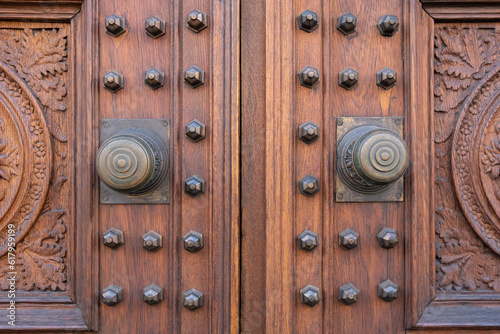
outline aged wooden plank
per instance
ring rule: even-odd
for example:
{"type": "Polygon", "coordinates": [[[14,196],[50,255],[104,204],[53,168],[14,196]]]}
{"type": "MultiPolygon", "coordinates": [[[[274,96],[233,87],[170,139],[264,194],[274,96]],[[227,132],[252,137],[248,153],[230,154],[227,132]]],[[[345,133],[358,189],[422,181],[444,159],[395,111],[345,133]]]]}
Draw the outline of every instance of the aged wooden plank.
{"type": "Polygon", "coordinates": [[[407,74],[405,78],[405,88],[406,138],[408,142],[410,151],[410,159],[409,176],[406,183],[406,220],[405,256],[406,306],[405,319],[407,328],[415,324],[429,302],[433,299],[435,294],[434,287],[434,206],[433,182],[434,178],[433,159],[434,155],[433,146],[433,87],[432,83],[433,65],[433,21],[422,9],[419,2],[414,0],[406,2],[405,13],[407,23],[405,27],[405,67],[407,74]]]}

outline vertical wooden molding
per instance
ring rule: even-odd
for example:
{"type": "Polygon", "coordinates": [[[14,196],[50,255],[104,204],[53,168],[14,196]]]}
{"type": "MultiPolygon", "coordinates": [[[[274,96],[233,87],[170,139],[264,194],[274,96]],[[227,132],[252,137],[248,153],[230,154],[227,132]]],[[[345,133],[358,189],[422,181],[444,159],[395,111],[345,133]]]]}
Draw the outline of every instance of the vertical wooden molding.
{"type": "Polygon", "coordinates": [[[76,187],[76,228],[77,241],[76,260],[77,268],[76,275],[76,295],[77,303],[82,312],[89,330],[98,330],[99,320],[99,296],[94,291],[100,291],[99,282],[99,256],[97,251],[100,239],[98,224],[98,180],[97,175],[94,171],[95,149],[99,144],[98,121],[98,86],[94,83],[98,82],[98,44],[93,41],[98,41],[98,7],[95,0],[88,0],[83,4],[82,9],[72,22],[72,28],[75,37],[72,45],[75,54],[74,75],[72,83],[75,93],[75,108],[77,117],[76,130],[76,138],[82,139],[82,144],[77,146],[76,159],[76,173],[78,180],[76,187]]]}
{"type": "Polygon", "coordinates": [[[434,153],[433,144],[433,20],[423,10],[418,0],[405,1],[406,26],[405,31],[405,70],[406,74],[405,83],[405,116],[406,139],[409,144],[410,152],[410,161],[409,176],[406,180],[406,216],[405,265],[407,293],[405,302],[406,314],[406,328],[410,328],[416,324],[425,307],[434,297],[434,222],[433,207],[434,199],[433,186],[434,182],[433,161],[434,153]]]}
{"type": "Polygon", "coordinates": [[[241,255],[240,248],[240,221],[241,217],[240,210],[240,114],[240,61],[241,57],[240,48],[240,0],[225,2],[228,13],[232,18],[231,22],[229,39],[230,47],[226,48],[226,59],[232,59],[226,66],[226,70],[231,72],[231,78],[230,82],[226,82],[225,90],[231,92],[228,104],[229,115],[226,122],[227,126],[226,134],[230,139],[230,149],[226,149],[225,153],[227,157],[225,160],[230,162],[228,168],[228,172],[230,179],[230,186],[226,187],[228,194],[226,197],[230,214],[228,214],[227,220],[229,224],[231,232],[229,236],[230,242],[226,243],[228,259],[231,264],[227,277],[229,277],[228,290],[230,294],[230,305],[225,322],[229,324],[229,330],[231,334],[236,334],[240,332],[240,259],[241,255]]]}
{"type": "Polygon", "coordinates": [[[266,7],[266,100],[266,177],[265,181],[266,211],[266,245],[267,249],[266,264],[266,332],[271,333],[293,333],[294,311],[296,299],[294,288],[293,275],[293,206],[294,185],[293,174],[293,159],[291,106],[294,73],[290,65],[293,52],[292,47],[292,35],[286,30],[293,6],[293,2],[286,0],[266,0],[266,7]]]}

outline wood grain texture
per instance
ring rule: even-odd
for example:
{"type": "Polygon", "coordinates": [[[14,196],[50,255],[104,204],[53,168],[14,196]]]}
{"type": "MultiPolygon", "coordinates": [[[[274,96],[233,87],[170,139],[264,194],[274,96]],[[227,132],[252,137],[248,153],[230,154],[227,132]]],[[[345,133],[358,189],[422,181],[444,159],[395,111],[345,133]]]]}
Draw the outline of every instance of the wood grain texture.
{"type": "Polygon", "coordinates": [[[435,257],[434,252],[433,185],[434,174],[433,163],[433,87],[429,84],[432,80],[433,66],[433,21],[422,9],[419,1],[408,1],[404,9],[407,22],[405,29],[405,56],[407,60],[405,64],[406,73],[405,80],[405,116],[406,139],[409,143],[410,153],[410,165],[406,184],[405,205],[406,216],[405,261],[405,279],[407,287],[405,305],[406,309],[405,318],[407,328],[413,326],[418,320],[424,309],[433,298],[435,294],[433,277],[435,257]]]}
{"type": "Polygon", "coordinates": [[[293,280],[293,264],[295,244],[293,206],[296,184],[293,173],[293,147],[295,130],[291,117],[293,105],[293,91],[296,72],[290,65],[293,58],[293,38],[289,31],[294,21],[293,3],[289,1],[280,1],[268,0],[265,7],[266,27],[265,41],[266,45],[265,54],[266,71],[265,86],[266,90],[265,121],[266,132],[265,175],[265,181],[264,188],[266,196],[265,200],[266,224],[266,314],[266,332],[292,333],[294,329],[294,324],[298,293],[293,280]]]}
{"type": "Polygon", "coordinates": [[[259,0],[241,1],[241,333],[264,333],[266,326],[266,304],[267,294],[262,292],[266,290],[266,213],[264,209],[266,205],[266,198],[263,194],[266,174],[265,147],[267,133],[271,131],[265,127],[266,84],[265,39],[261,37],[266,35],[266,17],[260,14],[265,11],[265,0],[259,0]]]}

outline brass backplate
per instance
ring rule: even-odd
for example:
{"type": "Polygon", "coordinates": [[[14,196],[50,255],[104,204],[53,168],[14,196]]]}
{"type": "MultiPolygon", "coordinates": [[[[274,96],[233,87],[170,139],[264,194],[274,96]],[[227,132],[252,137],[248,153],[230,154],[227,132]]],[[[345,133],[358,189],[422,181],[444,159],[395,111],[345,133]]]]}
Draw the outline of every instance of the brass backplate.
{"type": "MultiPolygon", "coordinates": [[[[360,193],[348,187],[338,173],[335,173],[336,185],[336,190],[335,194],[336,202],[400,202],[404,200],[404,187],[403,176],[391,184],[381,192],[373,194],[366,194],[360,193]]],[[[403,138],[403,127],[404,117],[339,117],[337,120],[337,159],[339,159],[339,145],[343,137],[352,130],[358,127],[371,125],[392,130],[403,138]]]]}
{"type": "MultiPolygon", "coordinates": [[[[102,119],[100,122],[100,146],[109,138],[119,131],[130,128],[140,128],[151,132],[158,136],[169,151],[170,131],[170,119],[102,119]]],[[[102,182],[100,182],[100,204],[166,204],[170,203],[170,167],[168,167],[167,175],[157,188],[148,193],[140,195],[131,195],[113,190],[107,186],[102,182]]],[[[167,152],[169,158],[168,162],[170,166],[170,152],[167,152]]]]}

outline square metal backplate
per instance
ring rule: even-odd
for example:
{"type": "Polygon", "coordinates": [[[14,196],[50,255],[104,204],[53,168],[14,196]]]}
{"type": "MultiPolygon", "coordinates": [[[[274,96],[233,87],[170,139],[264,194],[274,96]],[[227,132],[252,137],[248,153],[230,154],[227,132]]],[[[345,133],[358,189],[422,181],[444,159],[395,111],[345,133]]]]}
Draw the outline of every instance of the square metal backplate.
{"type": "MultiPolygon", "coordinates": [[[[373,194],[366,194],[360,193],[348,187],[344,182],[337,171],[335,174],[336,184],[336,191],[335,196],[337,202],[400,202],[404,200],[404,184],[403,176],[396,180],[388,187],[379,193],[373,194]]],[[[403,125],[404,117],[339,117],[337,120],[337,159],[339,159],[338,146],[342,138],[353,129],[362,126],[373,125],[388,129],[393,131],[403,138],[403,125]]]]}
{"type": "MultiPolygon", "coordinates": [[[[117,132],[129,128],[141,128],[149,131],[157,135],[165,145],[169,151],[170,129],[170,119],[102,119],[100,123],[100,145],[117,132]]],[[[170,203],[170,152],[167,152],[168,156],[168,170],[167,175],[157,188],[151,192],[140,196],[133,196],[118,192],[108,187],[102,182],[100,182],[100,204],[166,204],[170,203]]]]}

